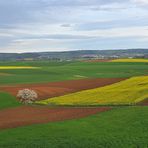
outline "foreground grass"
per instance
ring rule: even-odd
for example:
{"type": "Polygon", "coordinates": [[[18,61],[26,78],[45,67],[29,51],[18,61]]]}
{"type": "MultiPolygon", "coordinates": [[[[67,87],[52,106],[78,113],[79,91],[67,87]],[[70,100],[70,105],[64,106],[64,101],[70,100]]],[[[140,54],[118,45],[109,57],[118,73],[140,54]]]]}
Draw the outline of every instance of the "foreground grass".
{"type": "Polygon", "coordinates": [[[137,147],[142,148],[146,148],[148,145],[148,140],[147,142],[148,136],[148,107],[126,107],[122,108],[119,108],[96,115],[81,119],[46,124],[36,125],[31,126],[12,129],[2,130],[0,132],[0,147],[5,148],[34,148],[32,147],[45,148],[133,148],[137,147]]]}
{"type": "Polygon", "coordinates": [[[91,63],[83,62],[59,62],[39,61],[34,61],[30,62],[0,62],[0,66],[18,66],[22,67],[22,66],[26,67],[28,66],[35,67],[39,67],[41,68],[33,69],[0,69],[0,73],[2,74],[0,77],[0,85],[5,84],[11,84],[30,83],[37,83],[44,82],[59,81],[75,79],[92,78],[113,78],[117,77],[118,78],[144,75],[148,74],[148,68],[147,63],[126,63],[118,62],[120,63],[114,62],[91,63]]]}
{"type": "Polygon", "coordinates": [[[14,107],[21,105],[16,99],[15,97],[11,96],[11,95],[6,93],[0,92],[0,109],[1,109],[7,108],[14,107]]]}
{"type": "Polygon", "coordinates": [[[143,76],[139,77],[135,77],[107,86],[101,88],[97,88],[83,91],[62,96],[37,102],[38,103],[42,104],[63,105],[121,105],[136,104],[136,103],[148,98],[148,76],[143,76]]]}

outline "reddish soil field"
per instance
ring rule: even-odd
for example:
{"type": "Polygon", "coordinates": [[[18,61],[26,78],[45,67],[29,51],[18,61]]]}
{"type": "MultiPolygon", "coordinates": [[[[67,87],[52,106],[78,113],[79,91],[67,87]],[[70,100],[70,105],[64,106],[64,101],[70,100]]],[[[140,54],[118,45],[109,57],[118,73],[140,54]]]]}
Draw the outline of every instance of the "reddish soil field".
{"type": "Polygon", "coordinates": [[[137,105],[148,106],[148,99],[146,99],[138,103],[139,104],[137,105]]]}
{"type": "Polygon", "coordinates": [[[83,90],[90,89],[98,87],[100,87],[112,84],[126,79],[124,78],[96,78],[92,79],[87,79],[75,80],[71,80],[59,82],[52,82],[48,83],[32,84],[19,85],[11,86],[0,86],[0,91],[3,91],[8,92],[15,96],[16,96],[17,92],[22,89],[27,88],[34,90],[37,92],[39,97],[38,100],[45,99],[58,96],[64,95],[66,94],[75,92],[83,90]]]}
{"type": "Polygon", "coordinates": [[[52,122],[58,121],[62,121],[67,120],[80,118],[89,116],[90,115],[106,111],[112,109],[108,107],[92,108],[52,108],[37,106],[23,106],[21,107],[13,108],[9,109],[5,109],[0,111],[0,129],[13,128],[21,126],[36,124],[52,122]]]}

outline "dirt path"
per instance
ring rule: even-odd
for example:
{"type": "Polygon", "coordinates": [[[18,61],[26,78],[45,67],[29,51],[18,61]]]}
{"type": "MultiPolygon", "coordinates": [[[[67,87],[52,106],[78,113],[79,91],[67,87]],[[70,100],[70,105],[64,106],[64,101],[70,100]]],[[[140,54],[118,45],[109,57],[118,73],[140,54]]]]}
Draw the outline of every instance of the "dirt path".
{"type": "Polygon", "coordinates": [[[37,106],[23,106],[21,107],[14,108],[2,110],[0,112],[0,129],[13,128],[22,126],[35,124],[52,122],[59,121],[67,120],[72,119],[80,118],[84,117],[101,112],[102,112],[112,109],[108,107],[92,108],[53,108],[37,106]]]}
{"type": "Polygon", "coordinates": [[[75,80],[71,80],[59,82],[42,83],[36,84],[27,84],[23,85],[7,86],[0,86],[0,91],[5,91],[10,93],[15,96],[16,96],[17,92],[22,89],[27,88],[35,90],[38,94],[39,96],[39,100],[64,95],[66,94],[75,92],[83,90],[90,89],[98,87],[100,87],[112,84],[126,79],[124,78],[96,78],[92,79],[87,79],[75,80]]]}

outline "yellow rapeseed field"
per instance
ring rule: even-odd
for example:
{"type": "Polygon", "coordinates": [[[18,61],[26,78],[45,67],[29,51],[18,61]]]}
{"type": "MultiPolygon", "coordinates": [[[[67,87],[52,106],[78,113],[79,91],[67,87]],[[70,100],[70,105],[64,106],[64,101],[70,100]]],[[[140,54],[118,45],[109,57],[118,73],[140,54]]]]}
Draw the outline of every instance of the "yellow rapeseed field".
{"type": "Polygon", "coordinates": [[[0,70],[11,69],[35,69],[39,67],[24,66],[0,66],[0,70]]]}
{"type": "Polygon", "coordinates": [[[126,80],[114,84],[99,88],[87,90],[75,93],[70,94],[41,101],[38,101],[37,103],[53,105],[121,105],[136,104],[136,103],[148,98],[148,76],[143,76],[139,77],[136,77],[130,78],[126,80]]]}
{"type": "Polygon", "coordinates": [[[148,62],[148,59],[114,59],[116,60],[112,60],[112,62],[148,62]]]}

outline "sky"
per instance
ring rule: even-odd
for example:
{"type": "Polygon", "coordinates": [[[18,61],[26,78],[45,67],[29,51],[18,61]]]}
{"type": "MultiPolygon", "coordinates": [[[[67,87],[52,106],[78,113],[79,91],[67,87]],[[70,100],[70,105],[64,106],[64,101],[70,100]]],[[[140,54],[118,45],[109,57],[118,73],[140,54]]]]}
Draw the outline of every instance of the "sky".
{"type": "Polygon", "coordinates": [[[19,52],[17,53],[26,52],[51,51],[87,50],[96,50],[115,49],[138,48],[148,48],[148,0],[0,0],[0,52],[19,52]]]}

